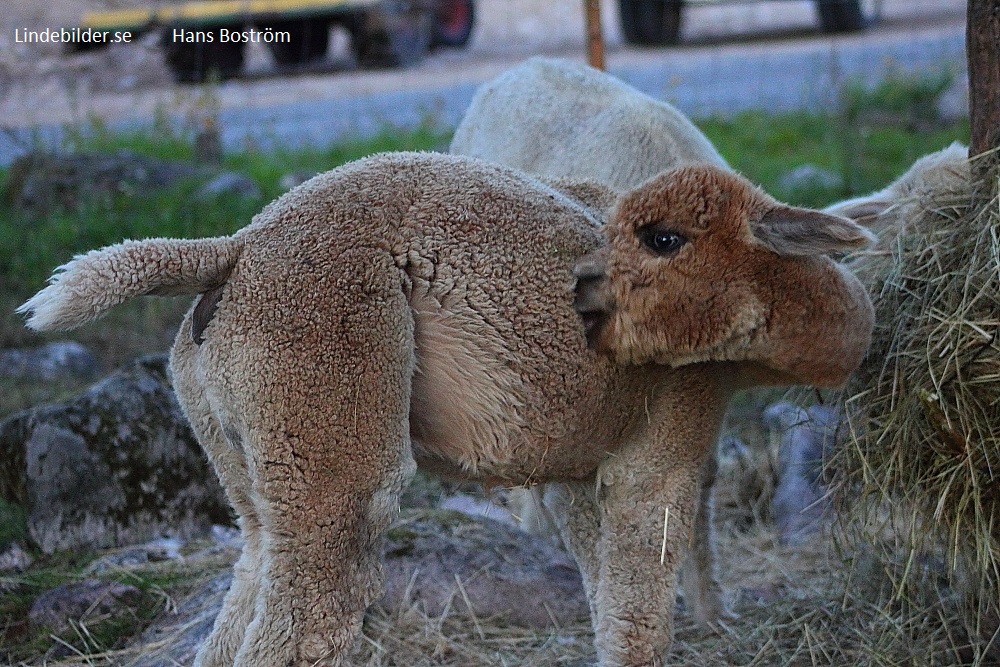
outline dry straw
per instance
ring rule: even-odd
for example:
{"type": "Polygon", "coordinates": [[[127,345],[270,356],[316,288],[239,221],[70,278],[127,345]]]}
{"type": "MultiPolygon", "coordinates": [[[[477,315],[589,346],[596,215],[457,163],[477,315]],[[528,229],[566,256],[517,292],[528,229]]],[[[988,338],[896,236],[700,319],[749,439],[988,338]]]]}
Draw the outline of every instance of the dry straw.
{"type": "Polygon", "coordinates": [[[884,231],[880,247],[852,260],[852,265],[870,288],[877,315],[872,349],[846,392],[853,436],[834,461],[843,508],[855,535],[868,538],[868,558],[889,577],[891,599],[899,610],[941,605],[941,623],[962,623],[970,638],[974,662],[994,664],[1000,606],[1000,287],[1000,214],[995,177],[990,180],[988,203],[973,209],[968,173],[958,174],[935,192],[915,192],[911,200],[899,203],[903,228],[884,231]]]}

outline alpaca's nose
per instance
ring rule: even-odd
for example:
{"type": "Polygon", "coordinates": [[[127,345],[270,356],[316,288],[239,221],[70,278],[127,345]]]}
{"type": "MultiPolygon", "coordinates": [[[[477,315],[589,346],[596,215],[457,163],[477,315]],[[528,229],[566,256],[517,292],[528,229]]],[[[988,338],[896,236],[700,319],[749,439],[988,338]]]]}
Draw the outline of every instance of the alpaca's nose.
{"type": "Polygon", "coordinates": [[[605,269],[606,263],[604,257],[593,255],[587,255],[579,260],[574,267],[573,273],[576,278],[581,282],[598,279],[603,279],[605,275],[605,269]]]}

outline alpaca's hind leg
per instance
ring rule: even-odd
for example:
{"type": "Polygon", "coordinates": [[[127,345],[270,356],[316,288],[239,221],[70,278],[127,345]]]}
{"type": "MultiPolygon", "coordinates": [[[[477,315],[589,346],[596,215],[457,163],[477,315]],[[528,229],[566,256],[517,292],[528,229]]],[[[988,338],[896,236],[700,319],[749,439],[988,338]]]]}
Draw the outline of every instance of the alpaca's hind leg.
{"type": "Polygon", "coordinates": [[[547,484],[542,484],[529,487],[513,487],[508,490],[507,508],[515,519],[521,529],[528,533],[545,539],[557,545],[562,545],[559,529],[554,517],[544,503],[547,484]]]}
{"type": "Polygon", "coordinates": [[[241,555],[234,567],[233,579],[211,633],[200,647],[194,662],[195,667],[230,667],[253,617],[258,590],[261,553],[260,522],[249,496],[251,484],[242,447],[233,428],[229,428],[227,437],[217,415],[211,408],[204,383],[197,369],[197,350],[190,332],[190,319],[182,325],[172,353],[171,368],[176,393],[198,439],[204,448],[237,515],[244,541],[241,555]]]}
{"type": "Polygon", "coordinates": [[[683,566],[681,583],[687,608],[699,624],[711,626],[721,621],[736,619],[736,615],[727,608],[723,592],[716,575],[716,557],[713,521],[713,491],[718,471],[717,453],[713,452],[703,463],[700,491],[691,545],[683,566]]]}
{"type": "Polygon", "coordinates": [[[598,588],[600,565],[600,510],[595,499],[596,487],[595,480],[586,482],[550,483],[544,485],[544,494],[542,500],[545,509],[557,528],[563,543],[574,556],[581,573],[584,588],[590,606],[592,619],[596,618],[595,598],[598,588]]]}
{"type": "Polygon", "coordinates": [[[252,369],[255,385],[245,392],[240,414],[249,415],[245,430],[253,479],[252,498],[262,522],[264,566],[255,617],[234,662],[239,666],[307,667],[343,665],[360,632],[364,611],[382,593],[381,538],[398,511],[399,495],[416,470],[409,442],[409,407],[414,358],[412,317],[393,270],[382,275],[395,277],[396,289],[378,283],[379,274],[369,270],[362,285],[355,273],[338,281],[334,267],[327,267],[322,290],[299,279],[295,286],[299,292],[327,293],[324,303],[298,303],[298,310],[277,308],[241,352],[247,373],[252,369]]]}

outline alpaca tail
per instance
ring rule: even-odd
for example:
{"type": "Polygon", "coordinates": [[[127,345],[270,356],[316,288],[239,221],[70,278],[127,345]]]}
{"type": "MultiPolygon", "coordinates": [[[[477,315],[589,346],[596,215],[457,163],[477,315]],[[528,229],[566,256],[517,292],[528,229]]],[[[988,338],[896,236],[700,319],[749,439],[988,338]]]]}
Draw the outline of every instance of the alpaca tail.
{"type": "Polygon", "coordinates": [[[225,282],[242,251],[242,242],[230,236],[195,240],[152,239],[141,241],[127,241],[78,256],[56,269],[47,286],[18,308],[16,312],[27,315],[27,327],[39,331],[74,328],[101,317],[112,308],[136,296],[149,295],[169,296],[201,293],[219,287],[225,282]]]}

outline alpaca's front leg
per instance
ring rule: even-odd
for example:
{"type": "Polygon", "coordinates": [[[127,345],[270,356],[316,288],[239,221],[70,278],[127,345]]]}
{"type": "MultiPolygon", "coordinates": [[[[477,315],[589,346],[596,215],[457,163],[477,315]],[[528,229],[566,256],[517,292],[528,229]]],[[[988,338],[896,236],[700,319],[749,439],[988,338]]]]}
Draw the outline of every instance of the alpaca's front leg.
{"type": "Polygon", "coordinates": [[[694,519],[699,470],[695,468],[669,470],[655,477],[645,471],[628,479],[614,480],[603,489],[600,552],[601,565],[596,598],[595,641],[600,667],[661,667],[671,642],[678,570],[684,558],[694,519]]]}

